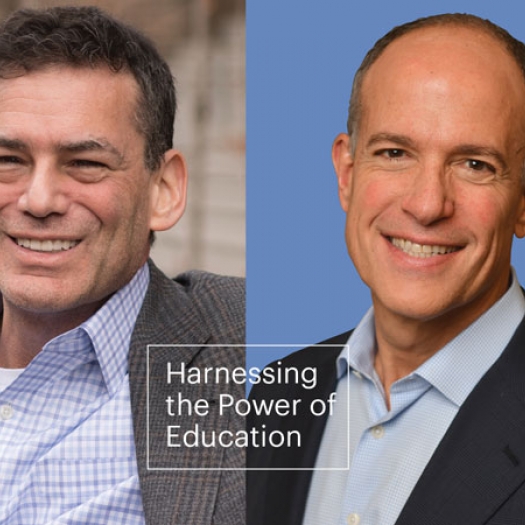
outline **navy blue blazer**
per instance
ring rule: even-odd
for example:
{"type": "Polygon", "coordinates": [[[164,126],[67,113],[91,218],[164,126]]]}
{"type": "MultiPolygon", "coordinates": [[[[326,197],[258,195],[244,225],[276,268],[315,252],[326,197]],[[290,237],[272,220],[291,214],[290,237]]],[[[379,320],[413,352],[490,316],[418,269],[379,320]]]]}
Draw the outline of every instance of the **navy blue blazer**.
{"type": "MultiPolygon", "coordinates": [[[[525,525],[525,320],[523,320],[502,355],[487,372],[463,404],[426,467],[397,520],[396,525],[525,525]]],[[[312,470],[248,471],[247,525],[301,525],[312,474],[312,470]]],[[[262,422],[269,428],[302,428],[303,446],[292,450],[286,449],[248,449],[248,467],[285,467],[290,465],[313,468],[326,420],[304,411],[296,419],[271,417],[262,422]]],[[[284,366],[316,366],[319,371],[318,388],[311,394],[313,398],[326,397],[336,388],[335,361],[351,332],[347,332],[323,343],[341,345],[325,351],[306,349],[287,357],[284,366]]],[[[251,393],[254,398],[299,398],[298,385],[288,385],[285,392],[266,386],[256,385],[251,393]]],[[[261,424],[251,420],[249,424],[261,424]]]]}

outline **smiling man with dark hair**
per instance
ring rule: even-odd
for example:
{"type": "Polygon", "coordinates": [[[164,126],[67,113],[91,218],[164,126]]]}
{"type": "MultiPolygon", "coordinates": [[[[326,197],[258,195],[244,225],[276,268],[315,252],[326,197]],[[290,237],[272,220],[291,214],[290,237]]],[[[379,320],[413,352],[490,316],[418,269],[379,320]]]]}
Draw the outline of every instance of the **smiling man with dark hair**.
{"type": "MultiPolygon", "coordinates": [[[[214,351],[209,345],[244,343],[244,294],[241,280],[192,271],[171,281],[148,259],[152,232],[170,228],[180,219],[185,207],[187,177],[184,159],[172,146],[175,94],[170,69],[146,37],[94,8],[55,8],[41,11],[19,11],[0,26],[0,290],[2,297],[2,323],[0,338],[0,523],[58,523],[121,524],[209,523],[238,525],[244,522],[244,479],[241,471],[181,471],[189,465],[188,451],[178,448],[167,471],[151,469],[149,461],[162,445],[155,433],[156,414],[164,407],[147,405],[151,389],[162,388],[148,383],[147,344],[183,345],[170,350],[170,360],[191,366],[244,366],[244,352],[237,346],[214,351]]],[[[210,452],[191,451],[191,465],[242,470],[244,457],[238,448],[220,454],[220,463],[210,463],[210,452]]],[[[225,423],[235,429],[243,424],[234,416],[225,423]]],[[[192,390],[179,390],[190,399],[192,390]]]]}

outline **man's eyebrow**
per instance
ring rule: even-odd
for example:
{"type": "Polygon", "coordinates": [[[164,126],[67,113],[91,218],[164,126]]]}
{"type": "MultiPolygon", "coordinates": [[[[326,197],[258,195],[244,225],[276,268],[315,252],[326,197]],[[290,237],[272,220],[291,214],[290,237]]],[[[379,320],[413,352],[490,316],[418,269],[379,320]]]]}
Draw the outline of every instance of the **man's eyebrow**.
{"type": "Polygon", "coordinates": [[[414,147],[414,141],[407,136],[403,135],[384,132],[380,132],[372,135],[369,139],[367,143],[367,147],[371,147],[381,142],[389,142],[405,147],[414,147]]]}
{"type": "Polygon", "coordinates": [[[9,150],[25,151],[29,150],[28,145],[24,142],[20,140],[16,139],[11,139],[6,137],[0,136],[0,148],[11,149],[9,150]]]}
{"type": "Polygon", "coordinates": [[[124,155],[114,146],[108,141],[105,139],[100,138],[96,139],[91,139],[69,142],[64,142],[59,145],[58,150],[73,153],[79,153],[91,151],[98,151],[107,152],[116,157],[120,163],[124,162],[124,155]]]}

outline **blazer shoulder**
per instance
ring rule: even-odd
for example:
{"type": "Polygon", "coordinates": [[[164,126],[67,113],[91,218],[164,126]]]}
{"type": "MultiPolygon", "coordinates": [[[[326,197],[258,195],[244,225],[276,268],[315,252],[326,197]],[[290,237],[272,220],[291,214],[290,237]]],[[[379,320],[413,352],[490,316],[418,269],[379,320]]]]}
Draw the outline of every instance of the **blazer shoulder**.
{"type": "MultiPolygon", "coordinates": [[[[318,365],[335,360],[340,353],[343,347],[347,342],[353,330],[350,330],[332,337],[321,342],[296,351],[278,361],[288,366],[301,366],[318,365]]],[[[276,366],[277,361],[268,365],[269,366],[276,366]]]]}
{"type": "Polygon", "coordinates": [[[211,293],[214,296],[225,298],[228,300],[235,299],[244,301],[245,297],[245,279],[240,277],[225,276],[198,270],[192,270],[180,274],[172,280],[184,289],[189,294],[196,296],[207,296],[211,293]]]}
{"type": "MultiPolygon", "coordinates": [[[[311,368],[316,371],[317,379],[317,388],[324,390],[332,388],[335,378],[336,369],[335,364],[336,360],[352,332],[348,331],[328,339],[320,343],[301,349],[268,364],[265,368],[272,369],[275,373],[279,369],[292,369],[303,370],[307,368],[311,368]]],[[[303,390],[294,384],[273,384],[267,385],[261,382],[254,385],[250,393],[251,399],[266,398],[285,398],[292,395],[292,390],[303,390]]]]}
{"type": "Polygon", "coordinates": [[[150,283],[135,326],[133,342],[140,346],[147,344],[167,344],[171,343],[186,344],[245,344],[245,303],[244,280],[240,278],[220,276],[200,271],[192,271],[181,274],[173,279],[166,275],[149,259],[150,283]]]}
{"type": "Polygon", "coordinates": [[[172,280],[183,292],[192,303],[209,329],[211,334],[220,334],[220,339],[230,343],[244,344],[245,340],[245,278],[224,276],[202,271],[194,270],[180,274],[172,280]]]}

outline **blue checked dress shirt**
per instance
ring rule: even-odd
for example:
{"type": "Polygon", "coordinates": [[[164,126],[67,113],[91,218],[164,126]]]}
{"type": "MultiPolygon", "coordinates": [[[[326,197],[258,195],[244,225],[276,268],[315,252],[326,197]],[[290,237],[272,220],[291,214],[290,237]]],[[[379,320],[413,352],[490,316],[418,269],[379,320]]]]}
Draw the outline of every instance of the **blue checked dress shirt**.
{"type": "Polygon", "coordinates": [[[391,388],[391,410],[387,410],[383,388],[373,366],[376,346],[373,309],[369,310],[348,341],[349,351],[343,350],[337,361],[338,382],[336,403],[333,416],[329,417],[315,466],[336,469],[346,466],[349,453],[351,470],[314,470],[303,525],[394,525],[412,490],[460,407],[480,379],[496,360],[507,345],[525,313],[525,300],[515,275],[512,285],[504,296],[470,326],[408,376],[395,382],[391,388]],[[347,431],[347,414],[349,414],[350,437],[347,431]]]}
{"type": "Polygon", "coordinates": [[[17,379],[0,394],[0,525],[76,524],[88,525],[143,525],[144,521],[135,456],[127,364],[130,339],[149,281],[149,270],[146,264],[139,270],[130,283],[116,293],[90,318],[80,326],[49,341],[17,379]]]}

